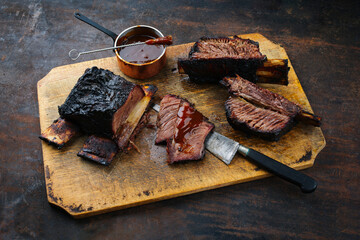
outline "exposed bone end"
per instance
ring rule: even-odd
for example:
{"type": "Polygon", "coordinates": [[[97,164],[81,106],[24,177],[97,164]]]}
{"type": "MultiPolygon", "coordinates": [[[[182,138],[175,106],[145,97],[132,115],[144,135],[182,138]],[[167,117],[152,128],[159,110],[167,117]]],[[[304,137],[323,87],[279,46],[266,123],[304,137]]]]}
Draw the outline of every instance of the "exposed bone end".
{"type": "Polygon", "coordinates": [[[288,85],[288,72],[290,68],[288,66],[288,60],[286,59],[269,59],[263,63],[263,66],[259,67],[256,72],[256,75],[258,79],[257,83],[268,83],[273,84],[288,85]]]}
{"type": "Polygon", "coordinates": [[[148,97],[152,98],[154,94],[155,94],[158,89],[156,86],[148,84],[144,85],[143,84],[142,88],[145,94],[145,96],[149,96],[148,97]]]}
{"type": "Polygon", "coordinates": [[[181,60],[183,59],[178,59],[177,63],[178,73],[181,74],[186,74],[186,73],[183,67],[182,68],[181,60]]]}
{"type": "Polygon", "coordinates": [[[306,111],[302,110],[301,110],[297,116],[298,119],[301,120],[301,121],[314,126],[319,127],[321,126],[321,117],[315,115],[306,111]]]}

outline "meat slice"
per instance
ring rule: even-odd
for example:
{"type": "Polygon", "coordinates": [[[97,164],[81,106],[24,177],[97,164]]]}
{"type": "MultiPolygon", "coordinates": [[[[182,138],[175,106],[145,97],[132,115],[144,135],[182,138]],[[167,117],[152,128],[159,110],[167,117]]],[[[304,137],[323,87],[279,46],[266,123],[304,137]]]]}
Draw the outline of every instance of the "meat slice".
{"type": "Polygon", "coordinates": [[[53,122],[39,137],[42,140],[47,142],[52,145],[54,145],[59,149],[60,149],[67,143],[76,135],[80,132],[80,129],[74,124],[73,123],[62,118],[59,118],[53,122]]]}
{"type": "Polygon", "coordinates": [[[117,153],[118,151],[117,145],[110,139],[93,135],[92,135],[87,138],[82,148],[77,155],[86,159],[89,160],[105,165],[109,165],[117,153]]]}
{"type": "Polygon", "coordinates": [[[258,107],[240,98],[234,97],[229,97],[225,104],[227,120],[234,129],[242,130],[246,132],[251,133],[265,139],[270,140],[277,140],[291,129],[294,124],[293,118],[287,115],[276,112],[271,110],[258,107]]]}
{"type": "Polygon", "coordinates": [[[221,82],[224,86],[228,87],[228,91],[232,94],[243,98],[250,102],[254,103],[254,104],[262,106],[289,116],[293,117],[298,114],[301,108],[299,106],[280,95],[272,92],[246,80],[237,75],[236,77],[225,77],[221,82]]]}
{"type": "Polygon", "coordinates": [[[227,87],[229,92],[233,95],[238,96],[258,106],[269,109],[299,120],[304,121],[315,126],[320,126],[321,122],[321,118],[305,111],[298,105],[290,101],[284,97],[261,87],[244,79],[237,75],[236,77],[226,77],[220,82],[227,87]]]}
{"type": "Polygon", "coordinates": [[[203,37],[193,45],[190,51],[188,59],[178,59],[178,65],[179,73],[184,73],[188,74],[190,79],[196,82],[219,82],[223,77],[238,74],[245,78],[255,82],[256,80],[256,70],[266,61],[266,56],[260,53],[258,42],[247,39],[243,39],[235,36],[232,38],[223,37],[215,38],[203,37]]]}
{"type": "Polygon", "coordinates": [[[204,157],[205,151],[204,143],[207,136],[213,129],[214,125],[211,123],[187,101],[182,101],[177,114],[177,118],[174,133],[172,139],[167,139],[168,163],[181,162],[181,161],[196,160],[202,159],[204,157]]]}
{"type": "Polygon", "coordinates": [[[126,118],[130,111],[144,95],[144,93],[140,86],[130,82],[108,70],[100,69],[94,67],[85,71],[85,72],[79,79],[67,98],[64,104],[59,107],[59,113],[62,118],[69,120],[75,123],[86,133],[109,137],[111,138],[113,134],[112,127],[113,119],[114,115],[117,111],[122,112],[121,120],[126,118]]]}
{"type": "Polygon", "coordinates": [[[181,103],[183,99],[179,97],[174,95],[169,94],[165,96],[161,100],[160,104],[160,108],[157,119],[157,133],[155,141],[155,144],[158,144],[166,142],[166,140],[172,138],[175,128],[177,118],[177,114],[181,103]]]}

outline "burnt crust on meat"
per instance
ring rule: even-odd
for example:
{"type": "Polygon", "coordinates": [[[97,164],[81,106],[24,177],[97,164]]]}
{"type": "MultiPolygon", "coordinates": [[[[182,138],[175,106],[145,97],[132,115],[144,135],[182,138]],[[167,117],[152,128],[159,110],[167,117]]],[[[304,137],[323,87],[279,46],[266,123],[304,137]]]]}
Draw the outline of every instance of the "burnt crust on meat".
{"type": "Polygon", "coordinates": [[[112,119],[114,114],[127,100],[131,92],[137,85],[126,80],[108,70],[100,69],[96,67],[91,67],[93,68],[86,69],[85,73],[81,76],[67,98],[64,104],[58,107],[60,116],[77,124],[85,133],[96,134],[101,136],[112,137],[112,119]]]}

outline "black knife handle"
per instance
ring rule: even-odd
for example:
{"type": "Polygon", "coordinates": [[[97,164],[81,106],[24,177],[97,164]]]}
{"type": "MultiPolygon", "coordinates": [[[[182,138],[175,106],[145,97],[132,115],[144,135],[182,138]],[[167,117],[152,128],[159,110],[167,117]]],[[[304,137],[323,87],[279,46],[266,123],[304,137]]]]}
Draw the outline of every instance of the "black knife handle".
{"type": "Polygon", "coordinates": [[[312,178],[302,173],[283,164],[263,154],[252,149],[249,149],[248,153],[245,156],[251,160],[259,166],[276,175],[282,178],[287,181],[299,186],[303,193],[310,193],[314,191],[317,187],[317,181],[312,178]]]}
{"type": "Polygon", "coordinates": [[[113,39],[114,43],[118,35],[111,31],[107,29],[95,22],[91,20],[82,14],[78,12],[77,11],[74,15],[76,18],[88,24],[104,33],[111,37],[113,39]]]}

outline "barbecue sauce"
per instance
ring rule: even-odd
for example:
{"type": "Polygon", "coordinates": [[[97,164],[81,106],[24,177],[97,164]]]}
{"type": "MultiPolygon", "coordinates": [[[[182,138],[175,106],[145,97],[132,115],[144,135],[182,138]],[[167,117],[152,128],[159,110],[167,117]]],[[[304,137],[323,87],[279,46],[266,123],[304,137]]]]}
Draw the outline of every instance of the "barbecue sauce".
{"type": "Polygon", "coordinates": [[[191,153],[193,149],[193,147],[188,143],[188,139],[192,137],[193,134],[197,129],[203,121],[204,118],[202,114],[187,104],[185,104],[180,107],[178,113],[178,117],[182,120],[178,123],[177,127],[177,131],[175,133],[174,140],[176,144],[179,144],[178,151],[187,153],[191,153]]]}
{"type": "MultiPolygon", "coordinates": [[[[162,53],[164,49],[165,48],[161,45],[155,45],[141,44],[143,45],[131,46],[118,49],[120,57],[126,61],[131,63],[140,64],[147,63],[153,61],[159,57],[162,53]]],[[[150,39],[155,39],[155,37],[146,35],[134,35],[127,38],[123,41],[122,40],[121,45],[128,44],[136,43],[140,42],[144,42],[150,39]]]]}
{"type": "Polygon", "coordinates": [[[169,36],[161,37],[154,39],[150,39],[145,41],[146,44],[151,45],[171,45],[172,43],[172,37],[170,34],[169,36]]]}

